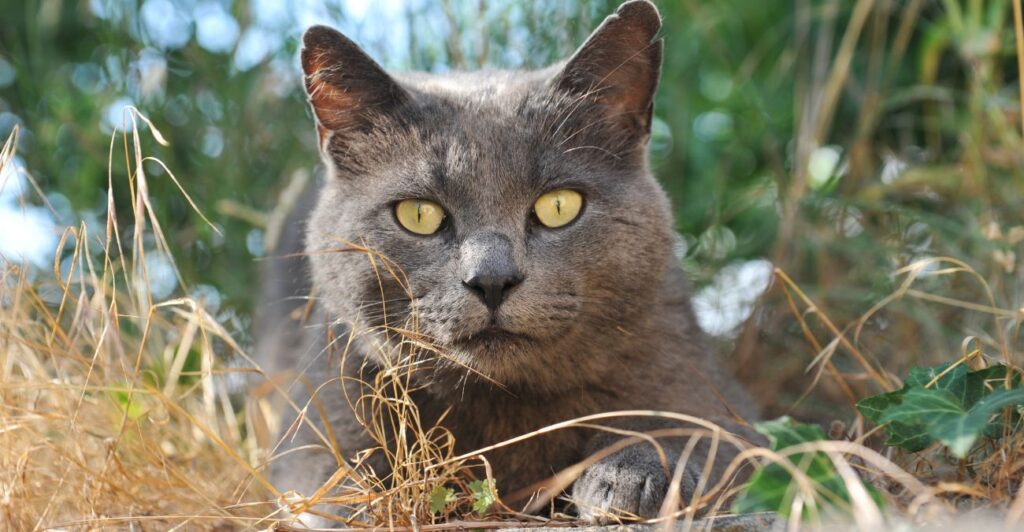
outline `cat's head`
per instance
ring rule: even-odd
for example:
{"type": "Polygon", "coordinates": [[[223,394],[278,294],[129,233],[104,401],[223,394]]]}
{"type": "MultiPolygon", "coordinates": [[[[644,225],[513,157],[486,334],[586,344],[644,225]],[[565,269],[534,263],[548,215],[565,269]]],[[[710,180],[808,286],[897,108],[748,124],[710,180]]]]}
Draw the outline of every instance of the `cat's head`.
{"type": "Polygon", "coordinates": [[[646,149],[662,55],[659,13],[648,1],[630,1],[613,13],[568,60],[540,71],[489,71],[443,75],[389,75],[348,38],[324,26],[307,30],[301,57],[328,177],[320,202],[309,224],[307,246],[313,267],[316,298],[337,318],[372,327],[414,329],[444,352],[452,367],[465,366],[505,383],[534,380],[540,372],[558,371],[599,362],[599,349],[629,333],[655,300],[671,260],[672,226],[668,199],[647,168],[646,149]],[[336,250],[364,245],[387,257],[399,270],[359,252],[336,250]]]}

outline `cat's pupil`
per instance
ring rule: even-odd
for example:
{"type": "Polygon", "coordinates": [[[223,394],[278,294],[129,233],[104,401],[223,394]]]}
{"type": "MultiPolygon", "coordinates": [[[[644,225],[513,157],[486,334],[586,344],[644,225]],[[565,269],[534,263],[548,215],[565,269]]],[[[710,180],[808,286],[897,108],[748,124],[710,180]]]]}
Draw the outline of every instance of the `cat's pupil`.
{"type": "Polygon", "coordinates": [[[416,203],[417,211],[417,222],[420,223],[422,222],[422,205],[421,201],[416,203]]]}
{"type": "Polygon", "coordinates": [[[561,213],[561,198],[557,197],[555,201],[556,211],[560,216],[561,213]]]}

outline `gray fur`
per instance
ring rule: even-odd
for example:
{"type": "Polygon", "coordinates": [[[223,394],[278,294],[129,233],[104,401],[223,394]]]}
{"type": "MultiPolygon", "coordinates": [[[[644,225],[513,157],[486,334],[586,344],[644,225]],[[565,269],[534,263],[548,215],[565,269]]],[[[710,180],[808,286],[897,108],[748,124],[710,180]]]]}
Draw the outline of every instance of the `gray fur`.
{"type": "MultiPolygon", "coordinates": [[[[303,61],[328,173],[306,231],[308,266],[320,319],[344,330],[375,331],[360,334],[341,369],[338,356],[325,352],[324,327],[266,327],[260,355],[278,366],[304,371],[313,385],[336,379],[318,392],[346,458],[372,445],[345,400],[337,375],[368,377],[382,361],[379,346],[395,346],[415,315],[418,339],[435,345],[445,356],[433,356],[417,375],[415,399],[426,427],[448,411],[443,424],[454,433],[459,452],[466,452],[577,416],[617,410],[657,409],[698,415],[749,436],[729,411],[751,420],[758,415],[752,401],[712,358],[692,315],[689,288],[671,252],[674,236],[669,201],[646,165],[646,143],[661,57],[660,21],[653,4],[640,0],[623,4],[569,61],[537,72],[490,71],[436,76],[418,73],[388,76],[353,43],[333,30],[317,26],[306,33],[303,61]],[[532,218],[532,204],[542,194],[563,187],[582,192],[586,205],[577,220],[556,230],[543,227],[532,218]],[[407,198],[426,198],[443,205],[448,217],[441,231],[425,238],[402,229],[394,219],[393,204],[407,198]],[[493,312],[479,292],[466,284],[474,275],[513,272],[520,277],[493,312]],[[363,253],[344,251],[355,243],[379,251],[405,272],[411,294],[363,253]],[[297,338],[286,342],[272,337],[283,333],[297,338]]],[[[601,510],[622,510],[646,516],[656,515],[669,483],[654,448],[646,444],[630,447],[592,466],[572,488],[584,517],[599,520],[601,510]]],[[[510,494],[578,461],[615,441],[602,431],[560,431],[488,454],[502,494],[510,494]]],[[[319,449],[288,453],[271,467],[277,487],[310,494],[339,467],[321,444],[319,449]]],[[[652,430],[678,424],[624,419],[611,424],[624,428],[652,430]]],[[[706,449],[699,447],[682,484],[691,491],[706,449]]],[[[312,431],[301,429],[286,445],[295,448],[318,443],[312,431]]],[[[671,457],[679,457],[685,438],[665,441],[671,457]]],[[[723,444],[716,461],[720,467],[735,454],[723,444]]],[[[301,405],[308,398],[299,386],[295,397],[301,405]]],[[[373,463],[381,474],[386,463],[373,463]]]]}

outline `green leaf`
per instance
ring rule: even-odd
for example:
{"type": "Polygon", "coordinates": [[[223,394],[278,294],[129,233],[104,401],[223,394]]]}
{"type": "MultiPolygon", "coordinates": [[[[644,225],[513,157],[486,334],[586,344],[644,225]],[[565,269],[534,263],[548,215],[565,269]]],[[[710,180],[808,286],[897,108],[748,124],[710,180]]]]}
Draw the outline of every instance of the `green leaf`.
{"type": "Polygon", "coordinates": [[[881,416],[880,421],[885,422],[896,421],[909,424],[923,423],[929,426],[937,421],[948,419],[952,416],[960,416],[964,414],[964,410],[958,398],[948,391],[939,389],[915,387],[906,392],[901,404],[890,408],[881,416]]]}
{"type": "Polygon", "coordinates": [[[430,493],[429,498],[429,509],[431,514],[435,515],[443,513],[448,504],[456,500],[455,492],[451,489],[440,485],[434,488],[430,493]]]}
{"type": "Polygon", "coordinates": [[[880,418],[880,422],[893,424],[886,429],[890,437],[886,445],[905,448],[912,451],[922,450],[936,437],[945,443],[957,440],[958,447],[964,443],[953,435],[952,429],[937,430],[940,425],[953,422],[965,414],[958,398],[946,390],[915,387],[906,392],[902,403],[888,408],[880,418]]]}
{"type": "MultiPolygon", "coordinates": [[[[977,440],[986,430],[989,425],[989,419],[1005,407],[1024,403],[1024,389],[997,390],[977,400],[970,410],[965,410],[959,399],[947,390],[923,388],[917,387],[906,392],[901,404],[888,407],[879,419],[883,422],[902,423],[922,429],[931,437],[937,439],[950,449],[951,453],[960,458],[966,457],[977,440]]],[[[907,433],[901,436],[905,439],[916,437],[921,438],[920,434],[907,433]]]]}
{"type": "Polygon", "coordinates": [[[1009,390],[1004,389],[997,390],[980,400],[972,407],[968,413],[968,417],[978,417],[987,419],[987,417],[997,412],[1007,406],[1020,406],[1024,401],[1024,389],[1018,388],[1009,390]]]}
{"type": "MultiPolygon", "coordinates": [[[[779,464],[770,463],[757,470],[734,504],[734,510],[738,513],[748,513],[766,511],[777,512],[785,516],[789,514],[793,497],[797,494],[797,488],[789,472],[779,464]]],[[[802,467],[817,489],[820,503],[849,507],[850,499],[846,484],[838,474],[831,460],[823,452],[790,454],[789,460],[798,467],[802,467]]],[[[796,423],[786,416],[776,420],[758,423],[754,425],[757,430],[769,438],[771,450],[778,451],[803,443],[826,440],[821,427],[796,423]]],[[[879,493],[869,485],[864,486],[880,506],[883,502],[879,493]]]]}
{"type": "Polygon", "coordinates": [[[916,387],[925,387],[940,375],[943,375],[930,388],[948,391],[962,403],[967,389],[968,368],[962,364],[950,370],[951,363],[946,363],[930,368],[915,367],[911,369],[904,384],[903,392],[916,387]]]}
{"type": "Polygon", "coordinates": [[[910,369],[907,377],[904,381],[904,391],[914,387],[924,387],[930,382],[939,374],[944,370],[949,367],[950,363],[946,363],[931,368],[914,366],[910,369]]]}
{"type": "Polygon", "coordinates": [[[734,504],[733,511],[739,514],[778,511],[784,515],[788,515],[789,505],[783,503],[788,499],[787,494],[790,488],[791,478],[784,470],[780,473],[781,467],[771,464],[756,471],[734,504]]]}
{"type": "Polygon", "coordinates": [[[1024,389],[1000,389],[979,400],[965,415],[940,422],[930,431],[947,446],[954,455],[961,458],[965,457],[973,446],[978,437],[982,435],[990,423],[990,418],[1008,406],[1018,406],[1024,403],[1024,389]]]}
{"type": "Polygon", "coordinates": [[[771,449],[777,450],[808,442],[819,441],[826,439],[823,430],[818,426],[799,423],[794,421],[786,415],[774,420],[755,423],[754,428],[769,439],[771,449]]]}
{"type": "MultiPolygon", "coordinates": [[[[947,391],[950,395],[954,396],[959,404],[963,405],[965,398],[967,387],[968,368],[964,365],[960,364],[943,375],[934,385],[934,389],[947,391]]],[[[940,373],[947,370],[943,369],[940,373]]]]}
{"type": "Polygon", "coordinates": [[[887,439],[885,443],[888,446],[902,448],[912,452],[916,452],[926,449],[935,439],[927,432],[927,427],[922,424],[910,424],[895,422],[890,422],[886,427],[887,439]]]}
{"type": "Polygon", "coordinates": [[[888,409],[901,403],[903,398],[903,389],[866,398],[858,402],[856,406],[859,412],[867,419],[877,424],[881,424],[881,417],[888,409]]]}
{"type": "MultiPolygon", "coordinates": [[[[885,443],[889,446],[902,448],[912,451],[920,451],[930,445],[933,439],[927,432],[926,427],[919,423],[908,423],[892,421],[886,425],[885,430],[888,437],[885,443]]],[[[857,408],[864,417],[877,424],[883,424],[882,417],[886,412],[902,403],[906,388],[899,390],[864,399],[857,403],[857,408]]],[[[928,379],[927,375],[922,377],[928,379]]]]}
{"type": "Polygon", "coordinates": [[[473,500],[473,509],[478,513],[483,514],[497,501],[496,489],[492,480],[478,480],[470,483],[469,486],[473,500]]]}
{"type": "MultiPolygon", "coordinates": [[[[991,438],[1000,438],[1004,431],[1002,418],[991,419],[993,411],[984,414],[981,409],[972,415],[968,414],[979,404],[995,404],[984,400],[998,389],[1004,389],[1007,372],[1006,366],[998,365],[971,372],[962,364],[950,370],[950,362],[931,368],[911,368],[903,389],[864,399],[856,405],[864,417],[878,424],[884,424],[888,438],[885,444],[917,452],[922,450],[937,438],[956,455],[962,457],[966,455],[981,434],[991,438]],[[934,381],[934,385],[928,389],[924,387],[934,381]]],[[[1015,390],[1020,386],[1021,376],[1016,371],[1011,378],[1011,385],[1015,390]]]]}
{"type": "Polygon", "coordinates": [[[972,418],[966,415],[961,416],[941,421],[930,427],[928,432],[945,444],[952,454],[959,458],[965,457],[973,446],[978,437],[984,428],[984,423],[980,424],[972,423],[972,418]]]}
{"type": "MultiPolygon", "coordinates": [[[[979,400],[993,391],[1000,388],[1005,388],[1005,381],[1007,374],[1007,367],[999,364],[970,373],[967,377],[967,392],[963,403],[965,408],[971,408],[979,400]]],[[[1021,382],[1020,374],[1015,372],[1011,378],[1011,388],[1019,387],[1021,382]]]]}

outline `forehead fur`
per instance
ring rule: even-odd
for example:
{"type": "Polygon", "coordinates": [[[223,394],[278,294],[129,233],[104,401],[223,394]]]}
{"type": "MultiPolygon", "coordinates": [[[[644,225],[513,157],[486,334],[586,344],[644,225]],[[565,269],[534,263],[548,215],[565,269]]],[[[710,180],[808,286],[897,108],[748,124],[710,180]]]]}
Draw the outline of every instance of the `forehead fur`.
{"type": "Polygon", "coordinates": [[[643,143],[621,134],[591,100],[559,91],[552,86],[552,77],[561,65],[556,65],[546,69],[532,72],[495,70],[443,75],[412,73],[396,75],[396,80],[410,96],[406,103],[374,118],[372,127],[356,132],[334,133],[328,140],[325,154],[341,174],[360,174],[395,158],[430,152],[456,159],[475,156],[473,150],[486,149],[502,151],[526,144],[539,156],[542,150],[587,164],[592,163],[627,169],[643,166],[643,143]]]}

